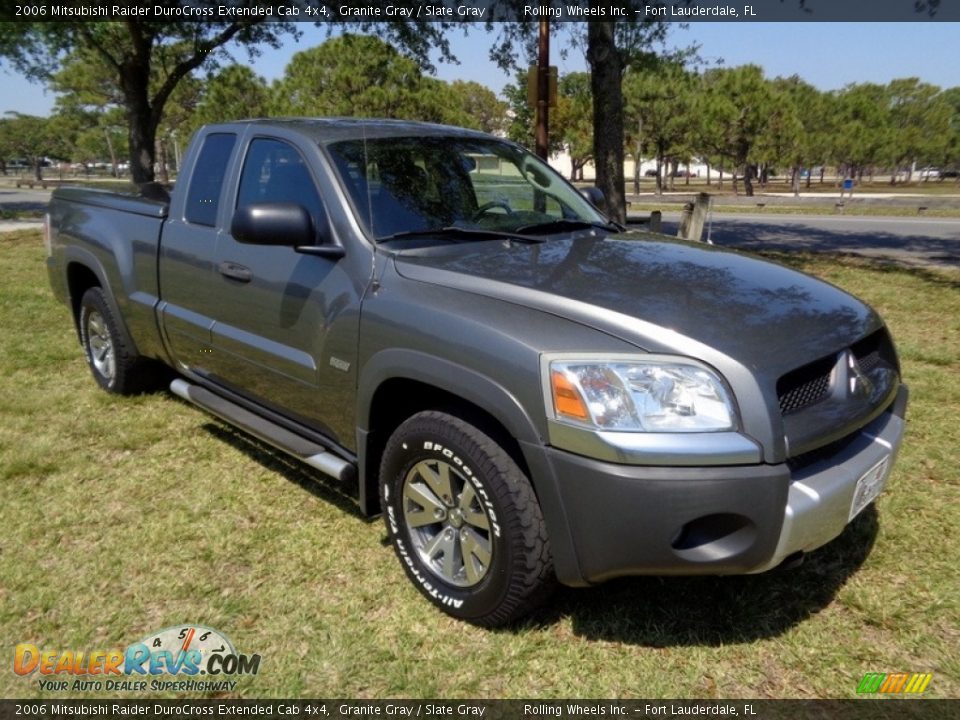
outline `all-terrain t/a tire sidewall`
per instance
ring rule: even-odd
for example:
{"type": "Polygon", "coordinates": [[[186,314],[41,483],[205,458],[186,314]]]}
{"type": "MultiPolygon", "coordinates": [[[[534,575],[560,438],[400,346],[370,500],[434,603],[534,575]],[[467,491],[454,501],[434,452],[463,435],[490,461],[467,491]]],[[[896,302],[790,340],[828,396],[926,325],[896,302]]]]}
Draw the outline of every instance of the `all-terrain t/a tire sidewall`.
{"type": "Polygon", "coordinates": [[[539,604],[538,586],[554,578],[540,510],[528,481],[513,461],[495,442],[472,426],[452,416],[436,412],[424,412],[410,418],[392,436],[384,452],[381,467],[381,498],[387,529],[405,572],[421,593],[448,614],[480,625],[491,626],[510,622],[539,604]],[[477,585],[465,588],[446,582],[428,569],[418,554],[404,518],[403,486],[405,477],[417,463],[433,460],[447,463],[472,484],[489,521],[492,558],[486,573],[477,585]],[[520,528],[538,526],[542,542],[534,542],[547,565],[546,570],[531,571],[531,558],[523,556],[531,542],[522,538],[520,528]]]}

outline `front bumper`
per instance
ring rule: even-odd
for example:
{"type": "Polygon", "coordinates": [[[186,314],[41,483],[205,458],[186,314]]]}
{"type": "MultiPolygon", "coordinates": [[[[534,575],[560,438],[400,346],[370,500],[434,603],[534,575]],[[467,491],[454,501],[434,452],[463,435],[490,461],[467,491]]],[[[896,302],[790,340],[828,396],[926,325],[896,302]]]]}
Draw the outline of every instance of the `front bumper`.
{"type": "Polygon", "coordinates": [[[858,480],[888,457],[887,464],[878,484],[881,488],[894,463],[903,436],[907,389],[903,385],[891,406],[875,420],[797,470],[787,464],[698,467],[632,466],[599,461],[548,447],[541,455],[526,447],[551,540],[558,578],[567,585],[584,585],[626,575],[655,574],[737,574],[761,572],[775,567],[790,556],[820,547],[839,535],[847,525],[858,480]]]}

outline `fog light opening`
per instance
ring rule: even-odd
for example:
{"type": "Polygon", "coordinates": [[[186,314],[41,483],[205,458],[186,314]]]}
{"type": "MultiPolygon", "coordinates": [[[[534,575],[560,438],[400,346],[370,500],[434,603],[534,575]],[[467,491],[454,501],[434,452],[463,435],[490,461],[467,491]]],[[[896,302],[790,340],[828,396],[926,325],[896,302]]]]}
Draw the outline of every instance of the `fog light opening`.
{"type": "Polygon", "coordinates": [[[744,516],[730,513],[724,513],[700,517],[685,524],[680,528],[671,544],[675,553],[687,561],[708,562],[726,559],[743,552],[752,544],[756,536],[756,526],[750,519],[744,516]]]}

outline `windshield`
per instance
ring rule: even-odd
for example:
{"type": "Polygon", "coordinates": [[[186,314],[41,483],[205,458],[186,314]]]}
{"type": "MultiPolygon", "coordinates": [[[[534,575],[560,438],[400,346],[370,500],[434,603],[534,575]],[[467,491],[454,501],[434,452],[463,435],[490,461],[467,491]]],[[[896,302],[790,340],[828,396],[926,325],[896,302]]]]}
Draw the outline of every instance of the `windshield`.
{"type": "Polygon", "coordinates": [[[538,158],[514,145],[494,139],[478,139],[453,136],[425,136],[349,140],[332,143],[327,148],[368,232],[379,241],[398,235],[422,233],[453,227],[472,230],[511,233],[562,220],[601,223],[607,222],[578,192],[538,158]]]}

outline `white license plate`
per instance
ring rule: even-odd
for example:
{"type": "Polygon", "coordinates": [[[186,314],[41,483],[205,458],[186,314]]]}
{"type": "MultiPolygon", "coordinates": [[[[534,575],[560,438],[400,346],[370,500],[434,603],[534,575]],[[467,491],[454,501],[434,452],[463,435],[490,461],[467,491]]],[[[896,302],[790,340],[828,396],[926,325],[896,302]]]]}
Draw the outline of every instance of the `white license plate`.
{"type": "Polygon", "coordinates": [[[887,456],[871,468],[858,479],[852,501],[848,522],[858,515],[861,511],[879,495],[883,488],[887,477],[891,457],[887,456]]]}

